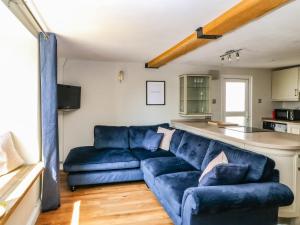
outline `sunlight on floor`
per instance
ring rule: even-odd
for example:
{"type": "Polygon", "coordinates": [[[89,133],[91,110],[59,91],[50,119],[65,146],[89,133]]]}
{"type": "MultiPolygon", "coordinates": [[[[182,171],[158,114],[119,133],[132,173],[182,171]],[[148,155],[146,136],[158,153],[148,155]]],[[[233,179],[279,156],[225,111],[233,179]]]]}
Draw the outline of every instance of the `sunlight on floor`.
{"type": "Polygon", "coordinates": [[[79,225],[80,208],[81,201],[76,201],[73,206],[73,210],[71,224],[69,225],[79,225]]]}

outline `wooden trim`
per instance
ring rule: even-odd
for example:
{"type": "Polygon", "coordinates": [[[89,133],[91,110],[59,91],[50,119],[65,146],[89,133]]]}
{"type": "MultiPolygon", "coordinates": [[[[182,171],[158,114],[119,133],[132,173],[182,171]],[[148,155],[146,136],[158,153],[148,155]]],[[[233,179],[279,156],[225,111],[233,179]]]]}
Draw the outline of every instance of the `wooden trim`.
{"type": "Polygon", "coordinates": [[[44,169],[43,163],[41,161],[40,163],[29,165],[25,165],[20,167],[20,168],[15,171],[11,172],[11,173],[15,172],[16,173],[5,187],[0,190],[1,196],[0,198],[1,202],[3,201],[7,203],[6,212],[0,219],[0,225],[4,225],[20,203],[33,185],[40,176],[42,173],[44,169]],[[16,191],[20,191],[19,197],[14,198],[10,199],[11,194],[12,194],[16,191]],[[30,175],[32,175],[26,183],[25,179],[30,175]],[[21,191],[16,189],[21,187],[20,186],[21,185],[25,186],[21,188],[21,191]]]}
{"type": "MultiPolygon", "coordinates": [[[[250,22],[255,19],[264,15],[268,12],[292,0],[242,0],[242,1],[203,27],[203,33],[206,35],[223,35],[236,29],[250,22]]],[[[146,63],[148,68],[158,68],[163,65],[191,51],[214,40],[212,39],[197,39],[197,32],[194,32],[180,42],[164,52],[150,61],[146,63]]]]}

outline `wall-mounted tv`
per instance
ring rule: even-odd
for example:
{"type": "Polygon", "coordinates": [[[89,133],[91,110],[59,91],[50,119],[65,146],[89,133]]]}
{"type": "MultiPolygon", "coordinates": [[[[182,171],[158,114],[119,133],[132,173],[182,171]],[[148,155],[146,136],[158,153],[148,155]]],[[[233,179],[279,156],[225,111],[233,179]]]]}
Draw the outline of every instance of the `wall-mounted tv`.
{"type": "Polygon", "coordinates": [[[58,84],[57,92],[58,102],[58,109],[65,110],[69,110],[78,109],[80,108],[81,96],[81,87],[77,86],[73,86],[67,85],[58,84]]]}

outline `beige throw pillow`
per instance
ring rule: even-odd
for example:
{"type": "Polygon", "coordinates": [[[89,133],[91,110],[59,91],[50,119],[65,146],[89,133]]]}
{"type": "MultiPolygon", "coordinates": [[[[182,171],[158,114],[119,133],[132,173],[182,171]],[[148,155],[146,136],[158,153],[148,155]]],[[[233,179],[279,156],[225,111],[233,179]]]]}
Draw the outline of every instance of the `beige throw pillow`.
{"type": "Polygon", "coordinates": [[[163,133],[164,135],[162,140],[160,144],[160,148],[164,150],[169,151],[170,147],[170,143],[173,135],[176,129],[170,130],[165,128],[159,127],[158,128],[157,133],[163,133]]]}
{"type": "Polygon", "coordinates": [[[201,175],[199,181],[200,182],[203,177],[208,173],[215,167],[220,164],[228,164],[228,160],[224,152],[222,151],[221,153],[212,160],[210,162],[205,169],[201,175]]]}
{"type": "Polygon", "coordinates": [[[14,145],[11,133],[8,132],[0,136],[0,176],[4,175],[24,164],[24,160],[20,157],[14,145]]]}

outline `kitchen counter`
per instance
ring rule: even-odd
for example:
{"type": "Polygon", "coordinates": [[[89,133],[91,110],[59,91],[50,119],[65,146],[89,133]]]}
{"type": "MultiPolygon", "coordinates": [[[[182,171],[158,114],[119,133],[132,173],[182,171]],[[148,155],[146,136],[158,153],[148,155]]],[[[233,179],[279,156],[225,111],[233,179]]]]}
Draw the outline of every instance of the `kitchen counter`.
{"type": "Polygon", "coordinates": [[[249,145],[257,147],[272,149],[290,150],[291,151],[296,150],[300,150],[300,139],[299,135],[275,132],[266,132],[244,133],[232,130],[222,128],[212,125],[210,125],[206,122],[183,121],[175,120],[170,123],[176,128],[188,131],[192,133],[198,134],[202,136],[232,144],[236,143],[237,146],[249,145]]]}

